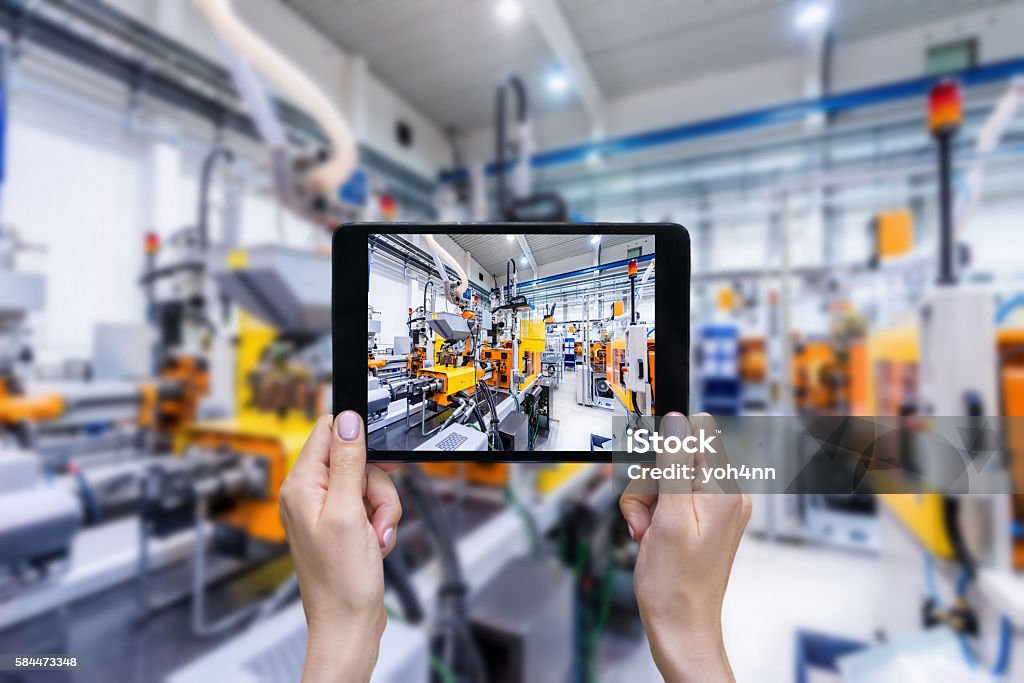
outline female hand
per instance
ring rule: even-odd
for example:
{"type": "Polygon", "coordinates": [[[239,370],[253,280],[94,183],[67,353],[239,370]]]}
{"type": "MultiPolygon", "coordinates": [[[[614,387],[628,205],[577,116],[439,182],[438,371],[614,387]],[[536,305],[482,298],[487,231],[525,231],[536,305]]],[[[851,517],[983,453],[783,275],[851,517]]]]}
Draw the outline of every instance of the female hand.
{"type": "Polygon", "coordinates": [[[400,499],[388,475],[380,467],[366,464],[365,433],[360,415],[346,410],[333,421],[330,415],[321,416],[279,492],[279,505],[295,566],[309,632],[303,680],[369,680],[378,655],[380,638],[385,627],[383,559],[396,544],[395,530],[402,514],[400,499]]]}
{"type": "MultiPolygon", "coordinates": [[[[721,620],[722,605],[735,553],[750,515],[751,502],[733,483],[702,485],[701,467],[724,465],[723,449],[716,455],[658,454],[658,467],[676,464],[694,466],[699,477],[692,481],[632,481],[620,499],[620,507],[635,541],[640,543],[634,574],[634,589],[654,660],[666,681],[734,681],[722,639],[721,620]]],[[[694,415],[689,421],[679,413],[670,413],[662,420],[661,431],[667,437],[718,433],[714,420],[707,414],[694,415]]]]}

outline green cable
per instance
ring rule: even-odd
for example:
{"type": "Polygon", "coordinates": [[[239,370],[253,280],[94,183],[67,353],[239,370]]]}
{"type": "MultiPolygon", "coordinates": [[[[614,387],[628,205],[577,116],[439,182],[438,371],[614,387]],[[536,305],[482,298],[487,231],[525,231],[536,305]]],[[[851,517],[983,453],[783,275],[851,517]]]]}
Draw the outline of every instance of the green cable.
{"type": "Polygon", "coordinates": [[[443,683],[458,683],[457,677],[450,667],[447,666],[441,659],[434,655],[430,655],[430,667],[443,683]]]}
{"type": "Polygon", "coordinates": [[[541,555],[541,550],[539,540],[534,533],[532,523],[528,512],[525,507],[515,494],[510,483],[504,487],[504,495],[505,501],[511,505],[518,513],[526,529],[532,557],[538,559],[541,555]]]}

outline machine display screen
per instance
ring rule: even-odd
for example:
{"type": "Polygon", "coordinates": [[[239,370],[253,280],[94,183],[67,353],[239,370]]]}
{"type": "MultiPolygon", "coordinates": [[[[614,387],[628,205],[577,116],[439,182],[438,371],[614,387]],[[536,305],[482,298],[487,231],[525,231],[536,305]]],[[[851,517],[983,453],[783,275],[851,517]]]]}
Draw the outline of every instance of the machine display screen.
{"type": "Polygon", "coordinates": [[[590,452],[611,438],[615,414],[651,414],[654,408],[656,335],[655,276],[656,239],[654,234],[616,234],[516,233],[513,226],[508,233],[368,234],[367,365],[367,433],[369,450],[451,453],[456,460],[493,453],[511,461],[542,451],[590,452]]]}

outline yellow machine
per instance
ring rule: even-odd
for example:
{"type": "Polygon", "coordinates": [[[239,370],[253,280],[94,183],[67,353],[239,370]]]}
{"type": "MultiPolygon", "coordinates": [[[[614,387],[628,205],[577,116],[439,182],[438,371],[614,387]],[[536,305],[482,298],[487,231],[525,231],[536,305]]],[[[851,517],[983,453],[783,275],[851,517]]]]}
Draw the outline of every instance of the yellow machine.
{"type": "Polygon", "coordinates": [[[543,320],[535,321],[520,321],[520,336],[519,349],[520,353],[519,366],[520,375],[525,378],[518,388],[521,389],[532,382],[541,371],[541,356],[545,348],[546,340],[546,327],[543,320]]]}
{"type": "Polygon", "coordinates": [[[330,258],[322,254],[273,246],[227,251],[221,259],[213,259],[210,273],[221,291],[242,308],[237,335],[235,375],[236,410],[234,418],[194,424],[184,430],[176,445],[180,452],[190,446],[229,451],[261,459],[268,475],[265,495],[241,499],[231,510],[216,518],[218,522],[246,532],[250,536],[273,543],[286,540],[277,502],[277,492],[298,456],[319,416],[331,408],[323,402],[330,380],[324,368],[308,367],[286,339],[297,337],[313,339],[330,331],[330,258]],[[309,278],[318,278],[324,283],[323,292],[308,290],[309,278]]]}
{"type": "Polygon", "coordinates": [[[419,370],[419,377],[434,377],[442,380],[442,388],[428,397],[443,407],[451,404],[450,397],[461,391],[471,394],[475,392],[478,370],[474,365],[460,367],[442,366],[436,366],[432,368],[419,370]]]}

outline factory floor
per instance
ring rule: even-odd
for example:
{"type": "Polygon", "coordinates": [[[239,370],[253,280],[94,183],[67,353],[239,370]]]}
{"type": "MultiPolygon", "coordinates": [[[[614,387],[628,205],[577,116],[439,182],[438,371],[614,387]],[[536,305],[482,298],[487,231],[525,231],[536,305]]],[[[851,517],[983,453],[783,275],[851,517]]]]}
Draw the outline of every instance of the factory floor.
{"type": "MultiPolygon", "coordinates": [[[[189,602],[182,602],[155,613],[140,621],[136,582],[130,582],[0,632],[0,651],[7,653],[64,653],[81,658],[82,665],[78,670],[26,673],[0,672],[0,683],[34,683],[38,681],[69,683],[95,683],[101,681],[149,682],[163,680],[166,675],[241,631],[243,625],[211,637],[198,637],[191,631],[189,602]]],[[[289,557],[281,557],[231,581],[209,589],[207,594],[209,615],[223,615],[266,596],[290,574],[293,566],[289,557]]],[[[175,566],[154,574],[154,583],[163,582],[186,585],[190,569],[186,566],[175,566]]]]}
{"type": "MultiPolygon", "coordinates": [[[[748,534],[740,545],[724,606],[723,625],[728,653],[737,680],[754,683],[795,681],[795,635],[798,630],[813,630],[861,641],[871,641],[879,605],[876,598],[882,577],[880,562],[872,556],[833,548],[792,545],[758,539],[748,534]]],[[[631,648],[629,656],[607,665],[602,657],[601,682],[612,683],[661,680],[646,647],[631,648]]]]}
{"type": "Polygon", "coordinates": [[[576,384],[580,376],[572,370],[565,370],[558,387],[552,390],[552,417],[559,422],[556,443],[548,446],[547,450],[569,450],[590,451],[591,434],[611,437],[613,411],[601,408],[582,406],[576,402],[576,384]]]}

